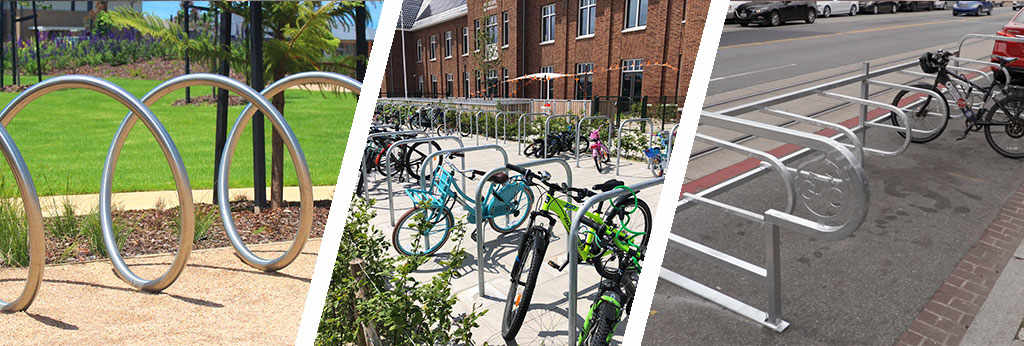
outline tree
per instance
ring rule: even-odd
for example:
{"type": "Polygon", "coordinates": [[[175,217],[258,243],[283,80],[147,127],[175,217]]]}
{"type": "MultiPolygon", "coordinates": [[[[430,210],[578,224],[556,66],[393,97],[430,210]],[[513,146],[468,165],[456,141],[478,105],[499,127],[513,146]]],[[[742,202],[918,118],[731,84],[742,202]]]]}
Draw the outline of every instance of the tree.
{"type": "Polygon", "coordinates": [[[487,77],[491,71],[496,73],[502,62],[497,40],[498,38],[496,32],[493,33],[488,30],[485,22],[484,27],[475,29],[474,39],[476,49],[472,52],[471,56],[476,66],[476,71],[482,74],[487,91],[490,91],[492,87],[497,88],[497,80],[493,82],[487,77]]]}
{"type": "MultiPolygon", "coordinates": [[[[220,1],[212,4],[221,10],[230,12],[247,19],[248,6],[255,3],[263,6],[264,50],[264,60],[266,85],[283,78],[289,74],[313,70],[342,72],[352,74],[357,57],[337,57],[338,41],[330,31],[335,25],[347,26],[354,24],[356,10],[364,6],[361,1],[243,2],[228,2],[220,1]]],[[[207,37],[191,38],[187,37],[181,27],[174,23],[152,15],[142,13],[128,6],[111,12],[111,20],[117,27],[132,27],[144,34],[151,35],[173,46],[182,54],[186,52],[197,60],[211,64],[220,59],[228,59],[233,69],[245,71],[249,69],[248,56],[244,48],[233,49],[229,52],[222,51],[214,40],[207,37]]],[[[283,174],[284,152],[282,139],[275,131],[272,136],[271,175],[271,208],[277,208],[283,204],[283,174]]],[[[272,103],[281,113],[285,113],[285,93],[280,93],[273,98],[272,103]]]]}

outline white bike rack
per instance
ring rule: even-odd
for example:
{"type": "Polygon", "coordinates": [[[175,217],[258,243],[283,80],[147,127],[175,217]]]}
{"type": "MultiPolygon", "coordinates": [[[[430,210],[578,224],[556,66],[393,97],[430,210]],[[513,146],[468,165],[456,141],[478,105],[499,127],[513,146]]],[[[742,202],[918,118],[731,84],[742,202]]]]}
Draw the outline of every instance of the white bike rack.
{"type": "MultiPolygon", "coordinates": [[[[391,161],[387,159],[395,148],[401,145],[406,145],[424,142],[432,142],[444,140],[450,140],[455,142],[459,145],[459,149],[465,148],[462,139],[457,136],[438,136],[434,137],[428,137],[414,138],[398,141],[392,144],[385,152],[385,159],[389,168],[386,171],[386,178],[388,189],[388,194],[389,214],[392,227],[395,225],[395,212],[393,199],[394,195],[393,191],[391,171],[392,172],[391,161]]],[[[426,157],[421,165],[421,172],[429,164],[429,160],[437,153],[445,150],[432,153],[426,157]]],[[[460,168],[465,169],[465,160],[463,157],[461,161],[462,167],[460,168]]],[[[465,187],[465,176],[462,180],[463,189],[465,187]]],[[[422,179],[425,175],[421,174],[421,183],[425,180],[422,179]]]]}
{"type": "Polygon", "coordinates": [[[548,145],[549,147],[548,139],[550,131],[550,123],[552,119],[565,118],[569,118],[573,116],[570,114],[561,114],[557,115],[550,115],[546,117],[545,121],[544,136],[543,138],[544,142],[543,153],[544,158],[548,158],[548,145]]]}
{"type": "Polygon", "coordinates": [[[606,115],[597,115],[595,116],[590,116],[582,117],[578,120],[576,128],[576,132],[575,145],[573,149],[575,153],[576,163],[576,167],[579,168],[580,166],[580,154],[579,150],[580,144],[580,138],[582,134],[582,124],[586,121],[591,120],[604,119],[608,123],[609,129],[609,134],[611,133],[610,128],[611,130],[612,123],[610,117],[606,115]]]}
{"type": "Polygon", "coordinates": [[[654,134],[653,120],[649,118],[633,118],[629,119],[621,120],[617,131],[616,146],[615,153],[616,151],[616,176],[620,176],[621,158],[621,148],[622,132],[627,124],[643,122],[648,125],[648,148],[652,146],[654,134]]]}

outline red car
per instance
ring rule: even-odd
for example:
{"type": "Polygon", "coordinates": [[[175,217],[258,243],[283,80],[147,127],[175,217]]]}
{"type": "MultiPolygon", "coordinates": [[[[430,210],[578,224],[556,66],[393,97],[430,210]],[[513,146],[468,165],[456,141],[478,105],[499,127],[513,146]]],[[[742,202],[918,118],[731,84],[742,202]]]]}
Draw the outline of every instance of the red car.
{"type": "MultiPolygon", "coordinates": [[[[1022,58],[1006,66],[1011,74],[1011,78],[1014,84],[1024,85],[1024,42],[997,41],[993,45],[992,55],[997,56],[1022,58]]],[[[1024,38],[1024,10],[1015,14],[1008,23],[1004,25],[1003,29],[997,32],[997,35],[1007,37],[1024,38]]],[[[1002,75],[998,73],[996,75],[998,79],[1002,79],[1002,75]]],[[[994,58],[992,61],[996,62],[994,58]]]]}

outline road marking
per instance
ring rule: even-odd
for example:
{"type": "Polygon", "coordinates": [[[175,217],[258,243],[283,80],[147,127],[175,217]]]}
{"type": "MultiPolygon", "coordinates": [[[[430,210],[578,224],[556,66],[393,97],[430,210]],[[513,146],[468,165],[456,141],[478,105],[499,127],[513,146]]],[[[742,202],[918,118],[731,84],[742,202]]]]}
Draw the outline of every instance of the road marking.
{"type": "Polygon", "coordinates": [[[786,65],[773,67],[757,70],[729,75],[710,79],[710,82],[713,82],[725,79],[744,76],[753,74],[782,69],[798,65],[794,63],[795,64],[790,64],[786,65]]]}
{"type": "Polygon", "coordinates": [[[947,20],[907,24],[871,28],[825,34],[790,38],[758,42],[754,42],[724,46],[720,46],[719,49],[736,48],[756,46],[795,41],[811,39],[815,39],[826,38],[844,35],[857,34],[898,29],[902,29],[921,26],[940,24],[949,24],[953,22],[965,22],[965,18],[957,20],[947,20]]]}

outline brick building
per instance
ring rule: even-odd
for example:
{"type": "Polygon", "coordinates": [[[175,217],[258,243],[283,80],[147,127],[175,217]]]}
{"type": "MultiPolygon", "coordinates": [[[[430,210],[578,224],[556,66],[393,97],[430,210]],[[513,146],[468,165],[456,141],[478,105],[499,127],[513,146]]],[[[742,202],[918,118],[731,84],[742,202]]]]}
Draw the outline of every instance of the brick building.
{"type": "Polygon", "coordinates": [[[555,98],[560,99],[588,99],[594,96],[684,97],[710,0],[405,0],[391,52],[382,92],[386,96],[555,98]]]}

